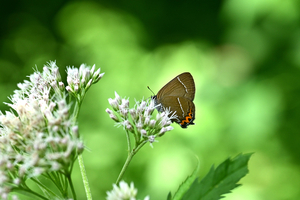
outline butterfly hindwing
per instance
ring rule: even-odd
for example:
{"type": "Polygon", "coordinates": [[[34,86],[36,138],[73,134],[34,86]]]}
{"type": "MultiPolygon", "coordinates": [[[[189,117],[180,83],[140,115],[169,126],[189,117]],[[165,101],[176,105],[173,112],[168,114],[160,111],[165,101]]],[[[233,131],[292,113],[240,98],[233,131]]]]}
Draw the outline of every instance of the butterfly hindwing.
{"type": "Polygon", "coordinates": [[[192,124],[195,118],[195,107],[194,103],[190,100],[184,97],[166,96],[168,97],[163,98],[160,102],[163,108],[168,109],[178,117],[176,119],[172,119],[173,123],[174,121],[177,123],[181,125],[192,124]]]}

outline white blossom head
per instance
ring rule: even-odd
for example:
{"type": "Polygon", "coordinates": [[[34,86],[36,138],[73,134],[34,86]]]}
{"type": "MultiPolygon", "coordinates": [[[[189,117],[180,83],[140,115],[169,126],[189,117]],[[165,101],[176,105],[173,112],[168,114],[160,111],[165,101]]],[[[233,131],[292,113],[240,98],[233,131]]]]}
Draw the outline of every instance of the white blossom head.
{"type": "MultiPolygon", "coordinates": [[[[75,111],[72,108],[72,102],[68,101],[67,89],[62,82],[58,67],[55,62],[50,62],[45,65],[42,72],[36,71],[30,75],[28,80],[18,84],[18,88],[10,98],[11,103],[7,103],[11,110],[4,113],[0,112],[0,199],[6,199],[9,192],[15,187],[21,189],[27,179],[37,177],[45,173],[58,172],[62,172],[67,173],[72,167],[78,155],[82,153],[84,149],[84,145],[78,132],[78,128],[75,111]]],[[[98,70],[94,73],[94,67],[91,69],[83,65],[78,69],[73,68],[67,70],[68,74],[68,86],[75,90],[78,86],[78,91],[82,91],[89,87],[89,79],[93,83],[97,82],[102,76],[98,70]]],[[[82,100],[84,94],[77,94],[82,100]]]]}
{"type": "MultiPolygon", "coordinates": [[[[113,184],[113,190],[107,192],[107,195],[106,200],[136,200],[136,196],[138,191],[134,186],[134,184],[132,181],[129,186],[125,181],[120,181],[119,186],[118,186],[115,184],[113,184]]],[[[149,196],[147,196],[143,199],[146,200],[150,200],[149,196]]]]}
{"type": "Polygon", "coordinates": [[[155,118],[153,115],[155,108],[155,104],[154,100],[150,99],[139,101],[141,102],[136,102],[135,106],[132,108],[129,107],[129,102],[128,98],[122,98],[115,92],[115,99],[109,98],[108,100],[113,110],[107,108],[106,111],[112,119],[116,122],[117,126],[121,126],[127,131],[131,132],[136,136],[137,142],[144,141],[150,142],[151,147],[153,142],[156,142],[155,138],[163,135],[164,133],[173,129],[171,125],[172,121],[171,120],[176,117],[176,116],[167,109],[161,113],[157,113],[155,118]]]}
{"type": "Polygon", "coordinates": [[[67,67],[67,80],[68,86],[67,84],[66,90],[77,99],[81,96],[85,96],[83,94],[89,89],[91,85],[96,83],[103,77],[104,73],[100,73],[100,67],[99,69],[95,71],[95,64],[91,67],[88,66],[84,64],[83,64],[78,68],[80,69],[73,67],[67,67]],[[77,94],[82,94],[80,95],[77,94]]]}

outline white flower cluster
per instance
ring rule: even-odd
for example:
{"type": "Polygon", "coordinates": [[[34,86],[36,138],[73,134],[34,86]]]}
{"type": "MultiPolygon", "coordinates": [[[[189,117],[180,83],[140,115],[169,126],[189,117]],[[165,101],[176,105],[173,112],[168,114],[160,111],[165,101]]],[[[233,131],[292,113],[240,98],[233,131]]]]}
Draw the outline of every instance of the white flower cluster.
{"type": "Polygon", "coordinates": [[[172,115],[169,110],[164,110],[166,111],[157,114],[154,120],[152,114],[155,108],[155,104],[152,99],[144,100],[140,102],[136,102],[134,108],[129,108],[129,100],[125,98],[121,99],[119,95],[115,91],[115,99],[108,99],[109,103],[112,107],[115,112],[107,108],[106,111],[113,120],[117,122],[117,124],[123,126],[125,130],[126,130],[138,136],[136,139],[139,140],[146,140],[150,142],[150,146],[154,142],[156,137],[162,136],[164,133],[173,129],[171,120],[176,116],[172,115]]]}
{"type": "MultiPolygon", "coordinates": [[[[107,191],[107,195],[106,200],[136,200],[137,190],[138,189],[134,188],[134,184],[135,183],[131,182],[130,186],[124,181],[120,181],[119,186],[119,187],[115,184],[113,184],[113,190],[108,192],[107,191]]],[[[143,199],[145,200],[149,200],[150,199],[149,196],[147,196],[143,199]]]]}
{"type": "Polygon", "coordinates": [[[67,79],[68,86],[66,88],[67,91],[74,96],[79,100],[78,98],[83,97],[86,92],[92,84],[96,83],[103,77],[104,73],[100,73],[100,67],[96,72],[95,69],[95,65],[91,68],[87,66],[83,63],[79,68],[69,67],[67,68],[67,72],[68,76],[67,79]]]}
{"type": "Polygon", "coordinates": [[[7,199],[10,191],[14,188],[26,188],[25,183],[26,179],[39,176],[41,174],[60,170],[65,171],[71,169],[74,162],[79,154],[83,153],[84,147],[83,141],[79,137],[77,122],[71,109],[71,102],[66,101],[66,89],[70,88],[71,91],[75,90],[74,83],[80,81],[79,87],[88,88],[87,84],[96,82],[101,78],[99,72],[94,73],[94,66],[91,71],[84,65],[80,66],[81,71],[68,69],[68,80],[69,85],[65,88],[64,84],[61,80],[59,70],[55,62],[50,62],[48,66],[44,66],[42,73],[37,71],[30,75],[28,80],[18,84],[19,90],[15,90],[10,99],[12,103],[6,103],[13,109],[4,113],[0,112],[0,199],[7,199]]]}

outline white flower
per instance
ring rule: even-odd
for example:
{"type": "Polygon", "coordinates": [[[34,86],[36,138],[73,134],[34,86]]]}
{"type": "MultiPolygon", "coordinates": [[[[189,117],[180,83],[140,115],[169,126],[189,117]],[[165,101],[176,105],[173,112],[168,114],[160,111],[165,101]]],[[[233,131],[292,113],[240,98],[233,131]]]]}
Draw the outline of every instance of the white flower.
{"type": "MultiPolygon", "coordinates": [[[[114,110],[106,109],[106,111],[109,115],[117,124],[117,126],[122,126],[126,130],[138,136],[134,138],[141,138],[141,139],[149,142],[152,147],[152,142],[156,142],[155,137],[164,135],[164,133],[173,129],[171,125],[172,121],[171,120],[177,117],[175,113],[171,113],[169,109],[164,109],[162,113],[157,113],[155,120],[152,115],[156,107],[154,101],[151,99],[143,100],[140,102],[136,102],[134,108],[129,108],[129,102],[128,98],[121,98],[115,91],[115,98],[113,99],[109,98],[108,100],[113,109],[114,110]]],[[[137,141],[138,144],[141,141],[137,141]]]]}
{"type": "MultiPolygon", "coordinates": [[[[115,184],[113,184],[113,189],[112,191],[108,191],[107,194],[106,200],[136,200],[137,190],[138,189],[134,188],[134,183],[132,182],[131,181],[130,186],[124,181],[120,181],[119,186],[119,187],[115,184]]],[[[144,200],[148,200],[150,199],[148,195],[147,197],[144,198],[144,200]]]]}
{"type": "Polygon", "coordinates": [[[76,93],[79,93],[83,91],[84,94],[87,90],[88,90],[91,85],[97,82],[101,79],[104,74],[105,73],[100,73],[100,67],[95,73],[95,64],[91,69],[91,67],[84,64],[82,64],[79,69],[77,68],[71,67],[67,67],[67,75],[68,73],[67,80],[68,86],[66,87],[67,91],[76,96],[76,93]]]}
{"type": "MultiPolygon", "coordinates": [[[[68,101],[67,94],[68,88],[65,88],[61,80],[61,76],[55,62],[51,62],[44,67],[42,72],[36,71],[28,77],[30,81],[26,80],[22,83],[18,83],[18,88],[10,98],[11,102],[6,104],[11,107],[11,111],[6,111],[4,115],[0,110],[0,199],[5,199],[7,194],[13,189],[14,185],[19,185],[19,190],[22,186],[22,182],[28,178],[40,176],[41,174],[55,171],[60,172],[70,168],[76,158],[84,149],[83,141],[79,137],[77,122],[72,112],[71,105],[73,103],[68,101]]],[[[94,83],[99,80],[99,70],[94,76],[94,66],[91,71],[90,68],[82,65],[79,70],[75,68],[67,68],[68,75],[69,91],[81,90],[86,91],[86,85],[91,79],[94,83]]],[[[76,94],[81,99],[83,94],[76,94]]]]}

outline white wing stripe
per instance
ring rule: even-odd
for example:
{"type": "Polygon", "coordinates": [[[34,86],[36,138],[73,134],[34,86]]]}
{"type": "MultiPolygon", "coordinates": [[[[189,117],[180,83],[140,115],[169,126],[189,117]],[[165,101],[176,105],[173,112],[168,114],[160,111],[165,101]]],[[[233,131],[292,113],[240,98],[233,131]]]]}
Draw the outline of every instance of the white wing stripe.
{"type": "Polygon", "coordinates": [[[188,93],[187,87],[186,87],[180,79],[181,78],[177,77],[178,81],[184,86],[186,93],[188,93]]]}
{"type": "Polygon", "coordinates": [[[184,117],[184,111],[182,107],[182,105],[178,97],[177,99],[179,104],[182,111],[182,117],[184,117]]]}

